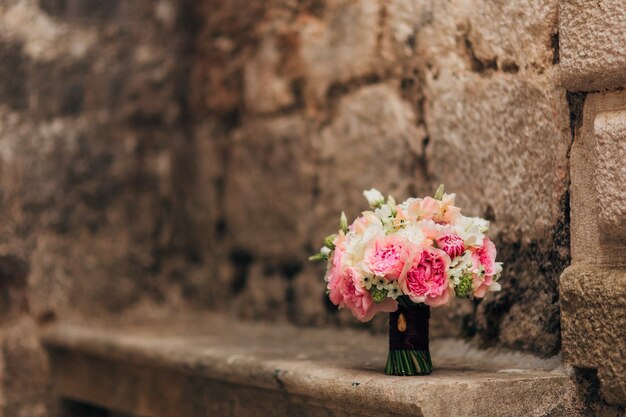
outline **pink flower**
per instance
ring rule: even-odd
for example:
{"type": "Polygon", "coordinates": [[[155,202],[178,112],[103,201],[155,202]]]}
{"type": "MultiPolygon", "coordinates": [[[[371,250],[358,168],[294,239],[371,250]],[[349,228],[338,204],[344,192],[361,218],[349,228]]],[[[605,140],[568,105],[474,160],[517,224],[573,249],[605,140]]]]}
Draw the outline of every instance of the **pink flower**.
{"type": "Polygon", "coordinates": [[[357,271],[353,268],[345,268],[342,273],[333,274],[328,284],[329,296],[332,302],[342,308],[349,308],[355,317],[361,321],[365,322],[371,320],[377,312],[394,312],[397,308],[397,302],[389,298],[379,304],[375,303],[371,295],[367,290],[360,286],[360,278],[357,271]]]}
{"type": "Polygon", "coordinates": [[[407,212],[402,214],[405,218],[416,220],[432,220],[438,224],[456,224],[460,216],[460,208],[454,206],[455,194],[444,194],[442,201],[430,197],[426,197],[423,199],[412,199],[408,205],[407,212]]]}
{"type": "Polygon", "coordinates": [[[436,240],[438,247],[448,254],[448,256],[452,259],[458,256],[462,255],[465,250],[464,242],[462,238],[455,234],[445,234],[436,240]]]}
{"type": "Polygon", "coordinates": [[[472,251],[472,258],[475,264],[482,265],[486,276],[494,276],[496,269],[495,259],[497,254],[495,245],[486,237],[483,240],[483,246],[472,251]]]}
{"type": "Polygon", "coordinates": [[[421,202],[421,219],[433,219],[437,214],[440,210],[440,202],[431,197],[425,197],[421,202]]]}
{"type": "Polygon", "coordinates": [[[398,236],[384,236],[374,240],[366,249],[364,255],[364,260],[366,268],[374,275],[384,277],[390,280],[394,280],[398,279],[410,254],[410,243],[398,236]]]}
{"type": "Polygon", "coordinates": [[[475,298],[482,298],[485,296],[488,289],[493,283],[492,276],[485,276],[482,278],[477,274],[473,274],[473,286],[474,290],[473,294],[475,298]]]}
{"type": "Polygon", "coordinates": [[[445,252],[439,249],[429,247],[416,254],[413,264],[404,276],[400,278],[399,283],[404,293],[414,302],[423,302],[428,305],[435,307],[447,303],[449,296],[449,285],[446,271],[450,263],[450,258],[445,252]]]}
{"type": "Polygon", "coordinates": [[[494,283],[493,278],[496,272],[496,265],[495,260],[497,251],[494,244],[486,236],[483,240],[483,246],[472,251],[472,259],[475,269],[482,265],[484,272],[484,276],[482,276],[475,274],[473,278],[474,296],[477,298],[484,298],[489,287],[494,283]]]}

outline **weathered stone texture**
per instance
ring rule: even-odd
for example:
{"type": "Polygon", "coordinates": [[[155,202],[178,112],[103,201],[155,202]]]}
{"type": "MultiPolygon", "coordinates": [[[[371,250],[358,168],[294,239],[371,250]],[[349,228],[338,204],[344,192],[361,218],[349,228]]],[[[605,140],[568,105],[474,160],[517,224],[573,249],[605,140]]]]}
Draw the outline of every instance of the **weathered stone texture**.
{"type": "Polygon", "coordinates": [[[346,329],[304,329],[282,324],[239,323],[226,316],[205,316],[177,317],[173,325],[160,317],[158,323],[126,326],[91,327],[64,325],[46,334],[45,341],[51,355],[55,385],[60,391],[75,398],[121,411],[154,417],[203,416],[209,412],[219,415],[267,416],[410,416],[477,415],[490,417],[535,415],[572,416],[584,415],[585,406],[577,401],[575,385],[554,359],[544,360],[518,353],[480,351],[461,341],[443,340],[433,342],[432,357],[437,371],[431,375],[414,378],[391,377],[380,375],[386,356],[387,343],[377,336],[346,329]],[[100,377],[99,383],[91,383],[96,375],[100,377]]]}
{"type": "Polygon", "coordinates": [[[625,405],[626,401],[626,362],[624,355],[626,348],[626,301],[626,270],[618,268],[579,265],[569,267],[561,276],[561,296],[563,331],[563,352],[565,361],[582,368],[598,368],[602,396],[610,403],[625,405]]]}
{"type": "Polygon", "coordinates": [[[381,7],[378,2],[370,0],[358,2],[347,0],[332,0],[325,3],[323,19],[308,15],[301,15],[302,23],[299,29],[301,42],[300,52],[306,79],[306,93],[318,101],[323,99],[329,86],[334,83],[340,83],[349,81],[354,78],[365,76],[374,73],[381,68],[382,61],[379,52],[378,24],[381,7]]]}
{"type": "MultiPolygon", "coordinates": [[[[228,258],[224,281],[243,299],[274,300],[274,296],[262,296],[251,271],[279,271],[288,285],[279,286],[291,320],[301,323],[354,323],[347,312],[326,313],[320,296],[304,303],[303,299],[314,285],[321,285],[322,268],[303,268],[307,255],[318,247],[323,236],[335,230],[341,209],[353,217],[365,207],[361,189],[376,187],[399,198],[430,193],[442,181],[457,195],[466,213],[489,217],[506,268],[503,293],[479,304],[459,303],[448,311],[434,313],[434,335],[478,335],[485,343],[497,343],[550,355],[559,350],[558,276],[569,260],[567,204],[568,194],[568,154],[571,141],[568,103],[553,66],[557,59],[557,1],[528,4],[477,1],[440,4],[425,1],[357,2],[335,1],[319,6],[283,2],[252,6],[264,17],[257,22],[233,12],[231,6],[204,10],[200,20],[199,55],[191,75],[201,93],[194,105],[196,115],[223,114],[216,124],[224,133],[220,148],[225,161],[223,193],[216,196],[225,202],[223,215],[224,241],[221,258],[228,258]]],[[[371,324],[372,329],[384,330],[384,319],[371,324]]],[[[248,302],[238,301],[237,306],[253,311],[248,302]]]]}
{"type": "Polygon", "coordinates": [[[626,161],[626,109],[621,111],[601,113],[597,115],[594,121],[594,130],[596,138],[597,159],[596,178],[596,191],[602,202],[599,206],[598,220],[600,229],[605,239],[622,245],[626,244],[626,165],[623,161],[626,161]]]}
{"type": "Polygon", "coordinates": [[[430,184],[445,183],[448,190],[457,193],[458,204],[469,214],[482,216],[491,221],[491,232],[505,266],[503,291],[477,304],[474,313],[464,315],[463,335],[478,334],[484,340],[550,355],[559,350],[558,276],[569,260],[569,236],[567,212],[568,188],[568,154],[571,141],[566,94],[560,87],[554,67],[557,2],[512,3],[474,1],[470,8],[466,2],[449,2],[432,8],[426,24],[417,31],[416,49],[421,59],[421,90],[424,126],[427,138],[424,161],[425,176],[430,184]]]}
{"type": "Polygon", "coordinates": [[[22,417],[46,417],[53,414],[54,406],[50,397],[50,382],[46,375],[48,371],[48,363],[46,355],[40,345],[37,327],[28,318],[14,321],[13,326],[3,327],[0,337],[0,415],[22,417]]]}
{"type": "Polygon", "coordinates": [[[439,78],[428,83],[426,119],[430,140],[427,150],[428,171],[430,175],[457,192],[460,206],[471,212],[492,218],[495,233],[501,233],[504,240],[513,241],[520,238],[526,242],[545,238],[551,227],[564,215],[560,202],[566,192],[567,180],[567,154],[570,142],[565,96],[563,91],[553,91],[553,78],[539,77],[518,78],[507,75],[495,75],[486,79],[470,73],[462,80],[447,74],[440,74],[439,78]],[[463,128],[458,128],[462,120],[463,128]]]}
{"type": "Polygon", "coordinates": [[[248,123],[241,131],[236,132],[232,140],[226,177],[225,200],[225,216],[228,227],[228,236],[232,239],[234,247],[249,251],[256,256],[290,260],[302,253],[311,227],[310,218],[313,193],[313,178],[311,142],[307,129],[306,120],[297,116],[248,123]]]}
{"type": "Polygon", "coordinates": [[[319,153],[318,183],[319,191],[314,209],[316,221],[313,235],[319,243],[325,235],[337,229],[339,215],[343,209],[349,218],[353,219],[368,206],[361,191],[374,187],[394,196],[400,201],[408,196],[410,186],[414,181],[414,172],[416,160],[422,153],[422,133],[416,125],[416,117],[409,104],[401,99],[398,93],[389,85],[365,86],[353,94],[342,97],[339,101],[336,114],[331,124],[322,130],[315,143],[319,153]]]}
{"type": "Polygon", "coordinates": [[[580,128],[577,130],[571,153],[572,197],[572,257],[574,262],[602,264],[624,264],[623,250],[625,242],[623,231],[623,198],[624,170],[623,163],[619,158],[623,145],[622,110],[626,108],[626,95],[622,92],[591,94],[586,96],[580,128]]]}
{"type": "Polygon", "coordinates": [[[173,196],[173,160],[180,150],[172,145],[187,136],[181,124],[181,91],[185,77],[186,32],[180,31],[177,14],[180,4],[168,2],[25,1],[0,2],[0,310],[0,333],[3,368],[0,372],[0,415],[13,416],[53,415],[54,409],[47,385],[46,357],[37,342],[37,327],[70,315],[89,315],[123,311],[147,300],[158,304],[183,292],[188,285],[180,278],[174,283],[158,278],[169,258],[186,257],[185,244],[177,236],[183,229],[173,221],[185,207],[173,196]]]}
{"type": "Polygon", "coordinates": [[[568,0],[562,2],[559,23],[560,61],[563,83],[568,90],[579,91],[589,91],[619,87],[626,84],[626,31],[626,10],[622,0],[604,0],[593,2],[582,0],[568,0]]]}
{"type": "Polygon", "coordinates": [[[626,285],[626,271],[623,253],[626,237],[623,230],[624,206],[623,186],[626,177],[623,165],[624,120],[626,105],[626,95],[622,92],[587,95],[584,105],[581,124],[575,131],[575,138],[571,153],[572,203],[572,246],[573,264],[562,275],[560,284],[564,359],[577,367],[596,369],[602,396],[608,403],[626,405],[625,361],[623,357],[626,325],[626,285]]]}
{"type": "MultiPolygon", "coordinates": [[[[559,78],[559,70],[568,89],[606,88],[623,82],[623,12],[613,0],[583,7],[581,2],[548,0],[525,2],[474,0],[390,0],[156,1],[0,0],[0,324],[28,318],[14,337],[27,343],[33,326],[68,316],[116,313],[137,309],[218,309],[239,316],[310,325],[358,325],[347,311],[337,312],[324,295],[323,265],[308,265],[306,257],[319,248],[322,237],[335,230],[342,209],[352,218],[367,206],[360,192],[373,186],[398,198],[429,194],[443,181],[467,214],[488,217],[504,265],[503,292],[476,303],[458,301],[433,313],[432,336],[466,336],[488,346],[505,346],[550,356],[560,350],[558,276],[569,262],[569,170],[572,166],[572,195],[585,201],[572,209],[574,234],[587,234],[592,244],[574,243],[574,258],[617,259],[616,253],[600,246],[601,230],[610,231],[611,248],[623,241],[623,168],[621,158],[624,124],[622,100],[611,95],[588,95],[583,125],[559,78]],[[596,206],[596,192],[606,197],[607,205],[596,206]],[[593,182],[601,174],[612,181],[593,182]]],[[[0,396],[27,414],[31,411],[8,384],[1,385],[0,396]]],[[[387,327],[383,315],[366,327],[382,334],[387,327]]],[[[6,353],[4,361],[30,357],[30,353],[6,353]]]]}

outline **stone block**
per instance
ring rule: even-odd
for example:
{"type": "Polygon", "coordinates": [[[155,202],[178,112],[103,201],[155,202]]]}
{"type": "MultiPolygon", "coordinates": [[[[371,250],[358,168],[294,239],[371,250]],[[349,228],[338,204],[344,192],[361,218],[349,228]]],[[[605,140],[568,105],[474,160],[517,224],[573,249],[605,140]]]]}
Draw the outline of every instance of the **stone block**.
{"type": "MultiPolygon", "coordinates": [[[[553,65],[557,54],[555,42],[557,30],[558,0],[548,0],[523,2],[473,0],[439,3],[430,3],[430,7],[426,6],[425,23],[418,32],[417,41],[418,56],[423,60],[427,73],[449,72],[461,78],[461,71],[470,71],[487,74],[498,71],[514,74],[533,73],[543,73],[553,65]]],[[[409,3],[404,0],[399,3],[409,3]]]]}
{"type": "Polygon", "coordinates": [[[594,130],[596,141],[597,166],[595,176],[596,190],[599,200],[598,225],[604,241],[613,242],[626,246],[626,124],[626,108],[620,111],[599,113],[594,120],[594,130]]]}
{"type": "Polygon", "coordinates": [[[623,355],[626,350],[626,270],[622,268],[615,268],[603,266],[578,264],[568,267],[560,277],[560,293],[563,355],[566,362],[582,368],[597,368],[603,397],[608,403],[626,405],[626,360],[623,355]]]}
{"type": "Polygon", "coordinates": [[[356,2],[348,0],[332,0],[325,3],[323,19],[307,14],[299,21],[300,48],[300,57],[306,79],[305,96],[311,100],[320,102],[324,99],[328,87],[334,83],[343,83],[355,78],[361,77],[375,73],[382,68],[383,62],[380,58],[378,37],[380,8],[378,2],[371,0],[356,2]]]}
{"type": "MultiPolygon", "coordinates": [[[[457,305],[448,313],[464,324],[461,333],[514,348],[553,356],[559,349],[558,275],[569,262],[569,236],[567,216],[568,180],[568,152],[571,142],[568,105],[565,90],[559,87],[559,79],[553,65],[558,59],[558,0],[528,2],[492,1],[468,1],[434,2],[400,0],[388,3],[388,19],[401,25],[387,24],[396,38],[415,43],[415,58],[402,61],[419,67],[419,93],[417,101],[423,109],[420,113],[425,130],[423,174],[415,179],[412,193],[427,194],[440,183],[445,183],[447,191],[457,193],[457,200],[465,214],[482,216],[491,221],[490,235],[497,243],[499,259],[504,262],[503,291],[480,302],[470,312],[471,304],[457,305]],[[416,38],[411,40],[411,31],[416,32],[416,38]]],[[[396,49],[405,46],[396,42],[396,49]]],[[[410,58],[410,48],[404,47],[410,58]]]]}
{"type": "Polygon", "coordinates": [[[562,2],[559,21],[560,65],[563,85],[570,91],[588,91],[608,89],[626,85],[626,25],[626,10],[622,0],[603,0],[592,2],[584,0],[569,0],[562,2]]]}
{"type": "Polygon", "coordinates": [[[284,67],[289,55],[294,55],[294,51],[289,49],[285,50],[279,48],[280,35],[276,34],[266,34],[261,40],[254,56],[244,64],[244,97],[246,109],[253,113],[270,113],[294,104],[296,100],[292,87],[294,74],[289,74],[288,69],[284,67]]]}
{"type": "Polygon", "coordinates": [[[624,151],[624,109],[626,109],[626,95],[622,92],[590,94],[586,96],[583,110],[581,127],[577,130],[571,153],[571,202],[572,260],[576,263],[590,263],[606,265],[625,264],[623,251],[626,244],[623,231],[624,193],[624,175],[623,158],[619,158],[624,151]]]}
{"type": "Polygon", "coordinates": [[[225,214],[228,238],[236,248],[246,250],[260,257],[288,260],[303,258],[303,250],[309,239],[310,217],[313,194],[312,148],[306,122],[302,116],[289,116],[272,119],[252,121],[244,126],[236,135],[230,148],[230,158],[226,174],[225,199],[225,214]]]}
{"type": "Polygon", "coordinates": [[[415,175],[419,174],[416,166],[422,153],[423,132],[416,126],[416,116],[408,102],[403,101],[398,92],[389,85],[381,84],[372,86],[367,86],[341,98],[334,119],[321,133],[316,142],[320,157],[319,180],[319,204],[314,207],[316,218],[316,227],[314,233],[315,243],[319,244],[325,235],[338,230],[338,221],[341,211],[345,210],[350,222],[362,211],[370,208],[362,194],[363,190],[375,187],[385,195],[392,194],[399,202],[409,196],[410,186],[416,182],[415,175]]]}
{"type": "Polygon", "coordinates": [[[458,203],[469,214],[485,216],[492,220],[491,234],[502,234],[507,241],[521,240],[525,242],[544,239],[547,233],[564,215],[561,202],[567,191],[568,166],[567,155],[570,143],[568,111],[564,90],[555,89],[554,76],[514,76],[499,73],[487,78],[467,72],[461,79],[448,71],[429,81],[426,89],[427,105],[425,118],[430,140],[426,152],[429,172],[435,182],[444,183],[449,191],[457,193],[458,203]]]}

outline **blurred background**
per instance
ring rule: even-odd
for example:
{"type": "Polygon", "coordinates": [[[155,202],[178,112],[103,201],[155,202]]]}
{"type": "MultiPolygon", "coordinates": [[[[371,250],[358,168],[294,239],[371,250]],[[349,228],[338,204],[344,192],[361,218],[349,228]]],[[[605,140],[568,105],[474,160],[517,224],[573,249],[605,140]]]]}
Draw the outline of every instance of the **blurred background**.
{"type": "Polygon", "coordinates": [[[436,310],[430,327],[434,337],[465,337],[483,346],[499,346],[551,357],[560,351],[558,276],[569,263],[569,154],[582,97],[561,87],[556,69],[559,62],[558,1],[548,0],[534,2],[402,0],[200,0],[0,0],[0,342],[2,401],[7,416],[43,416],[50,400],[46,358],[36,334],[49,324],[66,318],[113,317],[151,312],[221,311],[234,317],[311,326],[354,326],[385,332],[385,316],[363,325],[326,301],[322,265],[308,263],[307,257],[318,250],[323,237],[337,229],[341,209],[352,218],[367,206],[361,190],[375,187],[399,200],[431,194],[443,182],[467,215],[483,216],[492,222],[491,234],[504,264],[502,291],[480,302],[455,302],[450,308],[436,310]]]}

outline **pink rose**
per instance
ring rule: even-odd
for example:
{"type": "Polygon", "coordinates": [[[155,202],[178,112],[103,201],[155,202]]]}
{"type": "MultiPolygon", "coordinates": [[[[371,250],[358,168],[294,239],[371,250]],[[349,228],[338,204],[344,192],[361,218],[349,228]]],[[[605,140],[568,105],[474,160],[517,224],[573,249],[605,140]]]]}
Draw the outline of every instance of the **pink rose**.
{"type": "Polygon", "coordinates": [[[411,244],[402,238],[397,236],[385,236],[376,239],[365,249],[364,258],[365,265],[374,275],[384,277],[390,280],[394,280],[398,279],[410,254],[411,244]]]}
{"type": "Polygon", "coordinates": [[[353,268],[345,268],[343,273],[334,274],[328,284],[330,300],[341,308],[349,308],[355,317],[363,322],[371,320],[377,312],[394,312],[397,308],[397,302],[389,298],[379,304],[375,303],[370,293],[365,289],[360,286],[360,278],[357,271],[353,268]]]}
{"type": "Polygon", "coordinates": [[[464,242],[462,238],[455,234],[445,234],[436,240],[438,247],[444,251],[452,259],[458,256],[462,255],[465,250],[464,242]]]}
{"type": "Polygon", "coordinates": [[[484,298],[489,287],[494,283],[493,278],[496,272],[496,266],[495,261],[497,252],[494,244],[486,236],[483,240],[483,246],[472,251],[472,259],[475,269],[482,265],[484,272],[484,276],[482,277],[476,273],[473,278],[474,296],[477,298],[484,298]]]}
{"type": "Polygon", "coordinates": [[[475,298],[484,298],[488,289],[494,282],[492,276],[485,276],[481,278],[478,274],[473,274],[473,287],[474,289],[473,294],[475,298]]]}
{"type": "Polygon", "coordinates": [[[423,302],[428,305],[435,307],[447,303],[449,296],[449,285],[446,271],[450,263],[450,258],[445,252],[439,249],[429,247],[416,254],[413,264],[404,276],[400,278],[399,283],[404,293],[414,302],[423,302]]]}
{"type": "Polygon", "coordinates": [[[492,276],[495,274],[496,266],[495,261],[497,252],[494,244],[486,236],[483,240],[483,246],[479,248],[473,250],[472,254],[472,258],[475,264],[482,265],[486,276],[492,276]]]}

